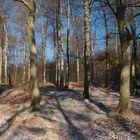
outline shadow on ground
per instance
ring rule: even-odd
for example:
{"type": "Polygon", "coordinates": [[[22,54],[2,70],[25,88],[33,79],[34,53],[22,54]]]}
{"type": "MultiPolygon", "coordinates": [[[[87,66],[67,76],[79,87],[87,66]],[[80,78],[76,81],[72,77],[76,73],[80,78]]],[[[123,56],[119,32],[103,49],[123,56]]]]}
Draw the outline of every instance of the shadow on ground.
{"type": "Polygon", "coordinates": [[[7,91],[5,90],[12,88],[7,84],[0,84],[0,95],[5,91],[7,91]]]}
{"type": "Polygon", "coordinates": [[[7,119],[5,123],[1,126],[0,127],[0,136],[6,132],[6,131],[10,129],[11,125],[11,122],[18,116],[28,108],[22,108],[21,110],[17,111],[12,115],[8,118],[10,119],[7,119]]]}
{"type": "MultiPolygon", "coordinates": [[[[85,113],[78,111],[80,112],[76,112],[71,109],[73,108],[69,109],[65,108],[61,103],[66,100],[68,100],[68,103],[70,98],[71,100],[71,98],[79,102],[78,104],[81,104],[82,107],[81,101],[82,102],[84,103],[84,101],[81,97],[81,91],[76,90],[68,90],[64,89],[64,90],[58,88],[52,85],[50,86],[44,87],[40,89],[42,94],[42,95],[46,96],[45,95],[49,96],[49,99],[53,100],[53,106],[58,109],[67,123],[67,133],[69,134],[69,138],[71,139],[78,140],[86,140],[87,138],[87,136],[83,134],[83,129],[87,130],[85,129],[87,128],[82,128],[80,129],[76,127],[78,126],[74,124],[73,121],[84,122],[88,123],[89,122],[94,120],[94,115],[92,118],[85,113]]],[[[109,113],[111,110],[108,108],[102,103],[92,99],[88,101],[91,103],[89,104],[94,104],[96,106],[102,111],[106,113],[109,113]]],[[[96,115],[98,113],[93,110],[89,110],[95,112],[96,115]]],[[[85,104],[85,107],[87,107],[89,106],[85,104]]],[[[95,132],[93,132],[89,135],[91,135],[95,132]]],[[[49,102],[46,103],[49,104],[49,102]]],[[[47,117],[46,119],[48,119],[47,117]]],[[[76,106],[75,107],[76,109],[76,106]]],[[[51,121],[51,118],[50,119],[51,121]]]]}

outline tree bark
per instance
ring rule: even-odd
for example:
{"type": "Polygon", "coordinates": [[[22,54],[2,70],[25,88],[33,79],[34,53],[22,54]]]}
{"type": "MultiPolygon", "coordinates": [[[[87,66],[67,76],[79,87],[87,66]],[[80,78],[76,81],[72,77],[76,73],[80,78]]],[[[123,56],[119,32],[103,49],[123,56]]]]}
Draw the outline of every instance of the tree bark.
{"type": "Polygon", "coordinates": [[[28,39],[29,43],[30,59],[30,86],[32,93],[31,107],[32,111],[36,111],[40,110],[40,101],[41,97],[39,89],[38,81],[37,68],[37,53],[35,41],[35,22],[36,6],[36,0],[30,0],[32,1],[24,0],[13,0],[16,1],[23,3],[28,9],[28,39]]]}
{"type": "Polygon", "coordinates": [[[2,51],[3,53],[2,48],[2,40],[0,40],[0,83],[2,83],[2,51]]]}
{"type": "MultiPolygon", "coordinates": [[[[138,79],[139,79],[138,68],[138,64],[137,60],[138,62],[137,55],[137,50],[138,46],[136,45],[138,45],[137,40],[137,36],[136,25],[136,21],[134,16],[135,14],[135,7],[133,7],[131,11],[132,22],[130,26],[131,28],[132,36],[133,40],[132,51],[132,60],[131,71],[132,69],[131,73],[133,85],[133,94],[136,95],[137,93],[137,88],[139,84],[138,79]]],[[[133,3],[134,5],[134,2],[133,3]]]]}
{"type": "Polygon", "coordinates": [[[69,53],[70,47],[69,49],[70,45],[70,0],[68,0],[68,4],[67,17],[67,23],[68,21],[67,26],[67,60],[66,73],[66,87],[68,88],[69,87],[69,83],[70,71],[70,62],[69,53]]]}
{"type": "Polygon", "coordinates": [[[120,84],[120,96],[119,105],[116,112],[123,113],[130,111],[130,46],[131,40],[127,30],[127,26],[126,22],[125,15],[126,8],[123,2],[117,5],[117,16],[116,14],[117,19],[119,35],[120,39],[121,49],[121,67],[120,84]]]}
{"type": "Polygon", "coordinates": [[[85,67],[85,71],[84,84],[84,88],[83,97],[86,98],[90,98],[89,90],[90,78],[90,53],[91,49],[90,38],[90,13],[89,4],[89,0],[84,0],[84,17],[85,33],[85,46],[84,51],[85,67]]]}
{"type": "Polygon", "coordinates": [[[109,39],[109,32],[108,28],[107,19],[106,13],[104,8],[103,8],[104,22],[105,29],[106,35],[106,62],[105,67],[106,65],[105,72],[105,87],[109,86],[108,85],[108,64],[109,66],[108,59],[108,53],[109,39]]]}
{"type": "MultiPolygon", "coordinates": [[[[17,82],[18,72],[18,50],[19,52],[17,45],[15,48],[15,71],[14,84],[18,83],[17,82]]],[[[18,38],[17,44],[19,45],[19,40],[18,38]]]]}
{"type": "MultiPolygon", "coordinates": [[[[32,110],[40,110],[40,94],[38,82],[37,69],[37,52],[35,44],[35,28],[34,30],[35,22],[35,10],[34,12],[34,13],[33,13],[29,11],[28,20],[28,32],[29,42],[30,58],[30,79],[32,94],[32,99],[31,104],[32,110]]],[[[34,7],[35,9],[35,5],[34,3],[34,7]]]]}
{"type": "MultiPolygon", "coordinates": [[[[60,58],[61,60],[60,55],[60,44],[59,46],[60,42],[59,39],[60,39],[59,35],[60,37],[59,33],[60,35],[59,31],[60,32],[58,28],[59,26],[58,25],[59,21],[58,23],[59,19],[59,13],[56,18],[56,37],[57,47],[56,52],[57,50],[56,59],[56,71],[57,75],[56,73],[57,79],[57,87],[60,87],[60,58]]],[[[57,14],[59,12],[59,8],[58,10],[57,14]]]]}
{"type": "Polygon", "coordinates": [[[22,31],[23,37],[23,42],[24,52],[23,63],[24,61],[23,70],[23,83],[25,83],[26,75],[26,38],[25,31],[26,29],[24,24],[23,27],[22,31]]]}
{"type": "Polygon", "coordinates": [[[79,42],[77,34],[76,35],[76,74],[77,78],[76,79],[78,84],[80,81],[80,66],[79,53],[79,42]]]}
{"type": "Polygon", "coordinates": [[[42,21],[42,40],[43,54],[43,79],[45,85],[46,83],[46,35],[47,37],[46,32],[46,27],[44,21],[42,21]]]}
{"type": "Polygon", "coordinates": [[[58,24],[58,47],[59,57],[59,61],[60,61],[58,65],[60,67],[58,67],[60,70],[60,88],[63,88],[64,86],[64,58],[63,45],[63,41],[62,26],[62,15],[63,11],[62,6],[62,0],[59,0],[59,9],[58,24]]]}
{"type": "Polygon", "coordinates": [[[54,47],[55,63],[55,84],[58,85],[58,73],[57,69],[58,63],[57,50],[57,45],[58,47],[57,42],[56,28],[56,19],[54,19],[53,24],[53,42],[54,44],[53,43],[54,47]]]}
{"type": "Polygon", "coordinates": [[[6,19],[4,21],[4,27],[5,39],[4,52],[4,72],[5,80],[5,84],[7,84],[8,80],[7,72],[8,62],[8,29],[6,19]]]}

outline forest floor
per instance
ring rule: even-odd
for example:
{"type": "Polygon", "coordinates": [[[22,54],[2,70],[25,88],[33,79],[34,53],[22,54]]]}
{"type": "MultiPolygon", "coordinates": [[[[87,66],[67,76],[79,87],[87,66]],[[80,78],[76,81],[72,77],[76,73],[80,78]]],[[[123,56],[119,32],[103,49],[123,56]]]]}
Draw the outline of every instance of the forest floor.
{"type": "Polygon", "coordinates": [[[91,87],[90,90],[91,96],[91,100],[84,100],[81,98],[82,92],[82,88],[74,85],[75,84],[71,85],[69,90],[62,90],[58,89],[52,84],[47,84],[49,85],[40,88],[42,96],[41,107],[41,112],[34,113],[29,111],[30,102],[30,98],[29,93],[25,88],[21,87],[11,88],[7,89],[7,86],[1,85],[0,94],[0,140],[131,140],[140,139],[140,98],[131,97],[131,104],[134,114],[129,116],[122,116],[116,115],[112,116],[108,114],[117,107],[119,99],[119,93],[106,88],[98,87],[91,87]]]}

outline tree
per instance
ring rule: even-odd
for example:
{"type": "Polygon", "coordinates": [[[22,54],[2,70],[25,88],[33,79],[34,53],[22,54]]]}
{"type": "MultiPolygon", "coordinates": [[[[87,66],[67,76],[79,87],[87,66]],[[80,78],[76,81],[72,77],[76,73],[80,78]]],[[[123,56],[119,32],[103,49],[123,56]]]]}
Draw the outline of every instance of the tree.
{"type": "MultiPolygon", "coordinates": [[[[0,83],[2,83],[2,70],[3,58],[2,60],[3,52],[3,37],[1,35],[0,40],[0,83]]],[[[3,19],[1,15],[0,20],[1,18],[0,25],[4,25],[3,24],[3,19]]],[[[0,30],[3,34],[3,28],[1,28],[0,30]]],[[[0,26],[2,27],[4,26],[0,26]]]]}
{"type": "Polygon", "coordinates": [[[43,54],[43,80],[45,85],[46,81],[46,39],[47,35],[46,34],[47,22],[45,23],[46,22],[42,20],[42,40],[43,54]]]}
{"type": "Polygon", "coordinates": [[[108,84],[108,53],[109,39],[109,32],[108,28],[107,17],[106,12],[104,7],[103,8],[104,23],[105,31],[106,35],[105,36],[106,40],[105,38],[106,42],[106,69],[105,72],[106,70],[105,79],[105,85],[107,88],[108,84]]]}
{"type": "Polygon", "coordinates": [[[70,10],[71,12],[70,5],[70,0],[67,0],[68,4],[67,13],[67,23],[68,21],[67,26],[67,60],[66,73],[66,87],[69,87],[69,83],[70,71],[70,60],[69,56],[70,50],[69,52],[70,48],[69,50],[70,44],[70,10]]]}
{"type": "Polygon", "coordinates": [[[38,82],[37,71],[37,52],[35,44],[35,21],[36,5],[36,0],[31,0],[30,2],[27,0],[13,0],[16,1],[20,2],[24,4],[28,10],[28,39],[29,43],[30,57],[30,86],[32,93],[31,109],[34,111],[39,110],[40,110],[40,96],[41,96],[40,94],[38,82]]]}
{"type": "Polygon", "coordinates": [[[121,113],[125,113],[130,111],[130,52],[131,38],[129,34],[128,28],[128,24],[126,16],[126,8],[127,8],[125,4],[128,2],[125,0],[118,1],[118,0],[115,1],[115,11],[114,9],[111,5],[108,0],[107,1],[107,3],[109,7],[110,7],[114,14],[116,18],[117,22],[119,35],[121,48],[121,54],[120,59],[121,59],[120,63],[121,68],[120,79],[120,95],[119,104],[117,108],[116,112],[121,113]]]}
{"type": "Polygon", "coordinates": [[[58,74],[58,78],[59,76],[58,81],[59,81],[58,84],[59,82],[59,87],[62,88],[64,87],[64,56],[63,45],[63,41],[62,26],[62,15],[63,11],[62,6],[62,0],[59,0],[58,7],[58,72],[59,70],[58,74]]]}
{"type": "Polygon", "coordinates": [[[89,0],[84,0],[84,18],[85,34],[85,42],[84,53],[84,57],[85,65],[84,63],[85,68],[85,72],[84,75],[85,73],[84,80],[84,90],[83,97],[86,98],[90,98],[89,92],[90,76],[90,53],[91,49],[90,42],[90,11],[89,4],[89,0]]]}
{"type": "Polygon", "coordinates": [[[7,20],[6,16],[3,15],[3,22],[4,36],[4,41],[5,39],[4,44],[4,70],[5,82],[7,85],[8,79],[8,74],[7,76],[8,72],[7,74],[8,70],[7,72],[8,68],[7,70],[8,66],[8,43],[9,45],[8,36],[8,31],[7,20]]]}

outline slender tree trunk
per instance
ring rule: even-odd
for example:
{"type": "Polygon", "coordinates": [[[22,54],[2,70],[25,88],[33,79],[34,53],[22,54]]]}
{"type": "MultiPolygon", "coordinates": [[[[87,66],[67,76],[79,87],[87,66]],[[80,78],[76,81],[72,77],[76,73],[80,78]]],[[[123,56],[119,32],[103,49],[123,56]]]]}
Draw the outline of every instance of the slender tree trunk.
{"type": "Polygon", "coordinates": [[[66,73],[66,87],[68,88],[69,87],[69,83],[70,71],[70,62],[69,55],[69,51],[70,47],[69,49],[70,45],[70,0],[68,0],[68,4],[67,17],[67,22],[68,20],[67,27],[67,60],[66,73]]]}
{"type": "Polygon", "coordinates": [[[90,41],[90,13],[89,4],[89,0],[84,0],[84,16],[85,32],[85,46],[84,50],[85,64],[85,71],[84,86],[84,90],[83,97],[86,98],[90,98],[89,90],[90,78],[90,54],[91,48],[90,44],[91,46],[90,41]]]}
{"type": "Polygon", "coordinates": [[[109,86],[108,85],[108,64],[109,66],[108,61],[108,52],[109,38],[109,33],[108,29],[107,18],[106,13],[103,7],[104,21],[104,23],[106,35],[106,68],[105,72],[106,70],[105,75],[105,87],[109,86]]]}
{"type": "Polygon", "coordinates": [[[45,85],[46,82],[46,27],[44,22],[42,20],[42,39],[43,53],[43,79],[45,85]]]}
{"type": "Polygon", "coordinates": [[[4,27],[5,39],[4,52],[4,70],[5,82],[7,85],[8,79],[7,73],[8,61],[8,29],[6,19],[4,22],[4,27]]]}
{"type": "Polygon", "coordinates": [[[78,84],[80,81],[80,66],[79,53],[79,42],[77,34],[76,37],[76,74],[77,78],[76,79],[78,84]]]}
{"type": "Polygon", "coordinates": [[[23,35],[23,42],[24,52],[23,63],[24,61],[23,70],[23,83],[25,83],[26,73],[26,40],[25,29],[26,31],[25,24],[22,31],[23,35]]]}
{"type": "Polygon", "coordinates": [[[96,20],[95,23],[95,27],[94,31],[95,29],[94,34],[94,40],[93,45],[91,49],[91,57],[92,55],[91,62],[91,83],[94,84],[94,73],[95,69],[94,71],[95,66],[94,68],[95,64],[95,54],[94,49],[96,46],[96,20]]]}
{"type": "Polygon", "coordinates": [[[117,26],[117,22],[115,26],[116,30],[116,31],[115,35],[116,33],[115,40],[115,53],[117,66],[118,68],[114,71],[116,72],[115,77],[114,83],[115,85],[119,85],[120,78],[119,74],[120,76],[120,68],[119,66],[120,62],[119,63],[120,58],[119,60],[120,52],[118,49],[118,36],[117,31],[118,33],[117,26]]]}
{"type": "MultiPolygon", "coordinates": [[[[133,89],[134,93],[132,94],[136,95],[137,93],[138,79],[139,79],[138,76],[139,78],[138,71],[138,66],[137,62],[138,64],[137,59],[137,46],[138,48],[137,44],[138,46],[137,40],[137,36],[136,25],[136,21],[134,16],[135,14],[135,7],[133,7],[131,13],[132,18],[132,22],[130,26],[131,26],[131,30],[133,38],[132,53],[132,66],[131,66],[133,71],[131,72],[133,85],[133,89]]],[[[133,3],[134,5],[134,2],[133,3]]]]}
{"type": "Polygon", "coordinates": [[[57,84],[58,80],[57,82],[58,78],[58,74],[57,76],[58,73],[58,69],[57,71],[58,62],[57,51],[57,45],[58,47],[57,42],[56,32],[56,28],[55,24],[56,26],[56,22],[54,19],[53,26],[53,38],[54,48],[55,62],[55,83],[57,86],[58,82],[57,84]]]}
{"type": "Polygon", "coordinates": [[[62,0],[59,0],[59,10],[58,25],[58,45],[59,49],[58,47],[59,51],[59,57],[60,61],[59,59],[60,66],[58,63],[59,66],[60,72],[60,88],[63,88],[64,86],[64,58],[63,45],[63,41],[62,26],[62,12],[63,14],[62,7],[62,0]]]}
{"type": "MultiPolygon", "coordinates": [[[[56,36],[57,50],[56,59],[57,57],[56,61],[57,59],[56,64],[56,71],[57,75],[56,73],[57,79],[57,87],[60,87],[60,58],[61,60],[60,55],[60,40],[59,42],[60,38],[60,32],[58,28],[59,28],[59,21],[58,23],[59,19],[59,13],[56,18],[56,36]]],[[[57,14],[59,12],[59,8],[58,10],[57,14]]]]}
{"type": "Polygon", "coordinates": [[[0,83],[2,83],[2,40],[0,40],[0,83]]]}
{"type": "MultiPolygon", "coordinates": [[[[28,60],[28,84],[29,84],[29,88],[30,88],[30,58],[29,58],[29,60],[28,60]]],[[[30,56],[29,56],[30,57],[30,56]]]]}
{"type": "MultiPolygon", "coordinates": [[[[16,49],[15,52],[15,74],[14,83],[16,84],[17,83],[18,71],[18,47],[14,48],[16,49]]],[[[18,44],[19,46],[19,42],[18,40],[18,44]]]]}

